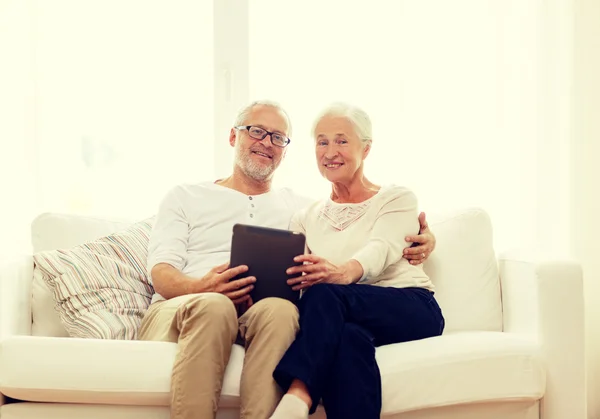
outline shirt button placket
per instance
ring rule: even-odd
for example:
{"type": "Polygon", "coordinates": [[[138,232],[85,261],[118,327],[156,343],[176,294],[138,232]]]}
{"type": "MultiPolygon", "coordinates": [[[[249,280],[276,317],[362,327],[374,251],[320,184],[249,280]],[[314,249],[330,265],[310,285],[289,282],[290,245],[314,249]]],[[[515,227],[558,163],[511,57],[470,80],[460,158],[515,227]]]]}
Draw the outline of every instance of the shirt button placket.
{"type": "Polygon", "coordinates": [[[253,197],[251,196],[249,196],[249,217],[250,219],[254,219],[255,215],[255,209],[256,211],[255,204],[253,201],[253,197]]]}

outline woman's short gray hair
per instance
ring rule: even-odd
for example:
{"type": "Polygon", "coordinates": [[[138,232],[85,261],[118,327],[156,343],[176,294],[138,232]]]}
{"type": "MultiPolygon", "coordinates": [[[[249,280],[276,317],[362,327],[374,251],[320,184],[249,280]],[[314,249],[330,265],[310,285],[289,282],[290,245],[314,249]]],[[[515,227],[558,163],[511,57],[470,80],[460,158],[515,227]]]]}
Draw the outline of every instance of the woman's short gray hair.
{"type": "Polygon", "coordinates": [[[249,115],[255,106],[266,106],[274,108],[280,112],[285,118],[287,122],[288,130],[287,136],[291,138],[292,131],[292,127],[290,118],[286,111],[277,102],[264,100],[258,100],[260,101],[255,101],[248,105],[246,107],[239,111],[234,123],[234,126],[238,126],[245,125],[249,115]]]}
{"type": "Polygon", "coordinates": [[[372,141],[372,126],[371,119],[365,111],[356,106],[341,102],[337,102],[330,105],[321,112],[316,119],[313,126],[312,133],[313,137],[316,137],[316,128],[319,122],[326,116],[341,117],[345,118],[350,121],[354,128],[357,135],[361,141],[370,144],[372,141]]]}

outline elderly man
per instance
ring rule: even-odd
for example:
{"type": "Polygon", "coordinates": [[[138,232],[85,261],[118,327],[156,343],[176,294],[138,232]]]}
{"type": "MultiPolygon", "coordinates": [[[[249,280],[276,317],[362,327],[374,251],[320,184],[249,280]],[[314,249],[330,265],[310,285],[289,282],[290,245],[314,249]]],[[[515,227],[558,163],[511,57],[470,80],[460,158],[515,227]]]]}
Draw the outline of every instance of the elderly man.
{"type": "MultiPolygon", "coordinates": [[[[171,419],[208,419],[216,416],[225,369],[228,363],[232,346],[237,339],[245,345],[246,351],[241,381],[241,419],[264,419],[271,415],[281,397],[281,392],[272,377],[273,370],[294,339],[298,328],[298,314],[296,306],[285,300],[270,297],[252,305],[249,294],[256,279],[242,275],[248,267],[228,265],[232,227],[236,223],[251,224],[287,230],[292,215],[310,202],[287,189],[273,190],[271,186],[273,175],[286,153],[291,131],[290,119],[283,109],[271,102],[255,102],[243,109],[237,117],[228,140],[235,151],[233,172],[229,177],[215,181],[174,187],[162,200],[149,244],[148,267],[156,293],[140,328],[139,339],[176,342],[178,350],[172,373],[171,390],[171,419]],[[241,279],[229,281],[241,274],[241,279]]],[[[412,263],[421,263],[434,248],[435,240],[422,215],[420,236],[407,238],[422,245],[410,249],[407,258],[412,258],[412,263]]]]}

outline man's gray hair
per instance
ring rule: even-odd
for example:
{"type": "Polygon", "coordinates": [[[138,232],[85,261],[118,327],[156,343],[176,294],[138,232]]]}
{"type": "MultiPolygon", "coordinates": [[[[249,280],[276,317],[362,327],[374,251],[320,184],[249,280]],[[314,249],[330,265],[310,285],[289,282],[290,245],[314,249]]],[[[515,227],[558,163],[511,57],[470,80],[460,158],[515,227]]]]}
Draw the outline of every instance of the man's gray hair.
{"type": "Polygon", "coordinates": [[[259,106],[266,106],[274,108],[280,112],[285,118],[287,122],[288,130],[287,136],[291,138],[292,130],[291,119],[285,110],[277,102],[265,100],[258,100],[260,101],[255,101],[248,105],[239,112],[234,122],[234,126],[238,126],[245,125],[249,115],[252,111],[254,107],[259,106]]]}
{"type": "Polygon", "coordinates": [[[371,144],[372,140],[372,126],[371,119],[365,111],[356,106],[341,102],[337,102],[330,105],[321,112],[315,120],[312,131],[313,138],[316,136],[316,128],[319,122],[326,116],[341,117],[345,118],[350,121],[354,128],[357,135],[362,142],[371,144]]]}

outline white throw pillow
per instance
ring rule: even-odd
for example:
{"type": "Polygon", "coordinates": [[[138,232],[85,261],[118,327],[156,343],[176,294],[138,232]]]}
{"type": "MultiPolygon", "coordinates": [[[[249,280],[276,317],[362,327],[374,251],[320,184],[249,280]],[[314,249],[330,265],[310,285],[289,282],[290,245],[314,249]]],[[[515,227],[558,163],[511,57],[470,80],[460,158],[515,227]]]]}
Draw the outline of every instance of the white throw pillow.
{"type": "Polygon", "coordinates": [[[152,287],[147,276],[146,267],[148,244],[153,218],[133,224],[126,229],[87,243],[76,246],[70,249],[61,249],[41,252],[34,254],[34,267],[41,272],[42,278],[52,292],[60,318],[70,336],[75,337],[109,339],[135,339],[142,319],[150,303],[153,293],[152,287]]]}

